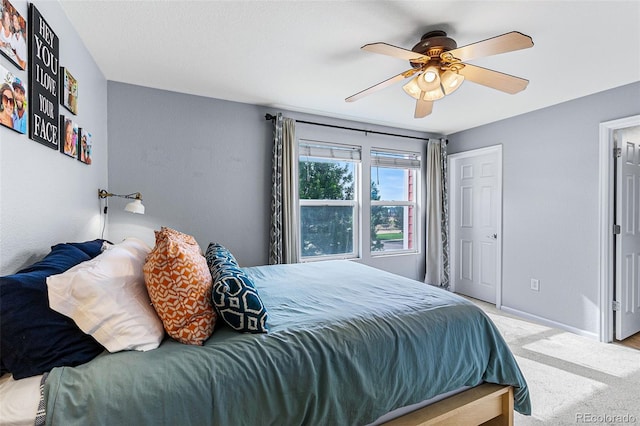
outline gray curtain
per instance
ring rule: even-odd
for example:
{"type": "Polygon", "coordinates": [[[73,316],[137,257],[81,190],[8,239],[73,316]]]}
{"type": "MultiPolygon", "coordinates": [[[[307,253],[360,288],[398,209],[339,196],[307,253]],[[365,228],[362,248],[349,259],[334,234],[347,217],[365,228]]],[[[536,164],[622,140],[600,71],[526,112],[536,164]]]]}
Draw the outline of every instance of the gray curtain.
{"type": "Polygon", "coordinates": [[[297,162],[295,128],[295,120],[283,117],[279,112],[273,122],[274,128],[273,161],[272,166],[272,190],[270,236],[269,264],[294,263],[298,262],[298,239],[296,189],[297,181],[297,162]]]}
{"type": "Polygon", "coordinates": [[[438,286],[448,290],[450,286],[449,277],[448,197],[447,182],[447,158],[446,139],[428,141],[426,169],[427,176],[426,181],[427,190],[426,211],[426,267],[425,282],[431,285],[438,286]]]}

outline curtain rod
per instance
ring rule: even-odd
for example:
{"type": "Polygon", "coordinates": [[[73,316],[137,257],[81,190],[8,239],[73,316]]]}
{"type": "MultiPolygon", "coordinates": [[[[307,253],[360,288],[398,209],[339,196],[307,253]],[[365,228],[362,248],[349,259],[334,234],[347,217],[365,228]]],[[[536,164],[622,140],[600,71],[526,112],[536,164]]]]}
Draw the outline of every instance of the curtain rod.
{"type": "MultiPolygon", "coordinates": [[[[425,138],[413,136],[391,133],[369,130],[341,126],[322,123],[313,122],[301,120],[296,120],[297,123],[309,124],[319,126],[334,128],[346,130],[357,131],[368,133],[390,136],[406,138],[422,140],[429,140],[429,138],[425,138]]],[[[267,113],[265,116],[265,120],[269,120],[273,121],[277,118],[274,115],[267,113]]]]}

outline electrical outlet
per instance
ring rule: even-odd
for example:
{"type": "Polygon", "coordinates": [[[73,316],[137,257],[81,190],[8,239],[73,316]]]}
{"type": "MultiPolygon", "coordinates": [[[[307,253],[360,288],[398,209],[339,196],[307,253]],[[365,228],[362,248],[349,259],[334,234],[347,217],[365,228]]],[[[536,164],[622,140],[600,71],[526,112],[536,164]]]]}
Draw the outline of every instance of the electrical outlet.
{"type": "Polygon", "coordinates": [[[530,285],[531,290],[535,291],[539,291],[539,287],[540,283],[538,279],[531,278],[530,285]]]}

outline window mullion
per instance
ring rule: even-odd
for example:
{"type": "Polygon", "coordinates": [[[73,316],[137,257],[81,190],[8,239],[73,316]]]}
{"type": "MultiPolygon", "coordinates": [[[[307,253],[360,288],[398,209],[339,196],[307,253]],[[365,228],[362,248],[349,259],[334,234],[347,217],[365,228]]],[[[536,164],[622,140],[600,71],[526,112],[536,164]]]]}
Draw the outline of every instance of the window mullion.
{"type": "Polygon", "coordinates": [[[315,200],[301,199],[299,201],[301,206],[343,206],[352,207],[356,205],[356,200],[315,200]]]}
{"type": "Polygon", "coordinates": [[[416,205],[415,201],[398,201],[392,200],[394,201],[388,200],[371,200],[371,204],[377,206],[414,206],[416,205]]]}

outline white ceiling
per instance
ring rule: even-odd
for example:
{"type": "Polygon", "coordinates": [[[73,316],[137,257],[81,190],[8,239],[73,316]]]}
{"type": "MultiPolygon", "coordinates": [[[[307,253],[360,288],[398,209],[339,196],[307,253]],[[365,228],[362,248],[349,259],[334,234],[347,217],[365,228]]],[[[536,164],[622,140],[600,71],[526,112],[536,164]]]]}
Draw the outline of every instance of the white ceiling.
{"type": "Polygon", "coordinates": [[[60,0],[63,8],[107,79],[115,81],[271,107],[297,111],[415,130],[449,134],[640,80],[640,1],[244,1],[94,1],[60,0]],[[435,103],[433,114],[422,119],[413,119],[415,101],[403,92],[401,82],[352,103],[344,102],[346,97],[410,68],[406,61],[359,50],[363,44],[382,41],[410,50],[426,31],[443,29],[462,46],[515,30],[531,36],[535,44],[533,48],[475,60],[470,63],[528,79],[530,83],[525,91],[512,96],[468,81],[455,93],[435,103]]]}

